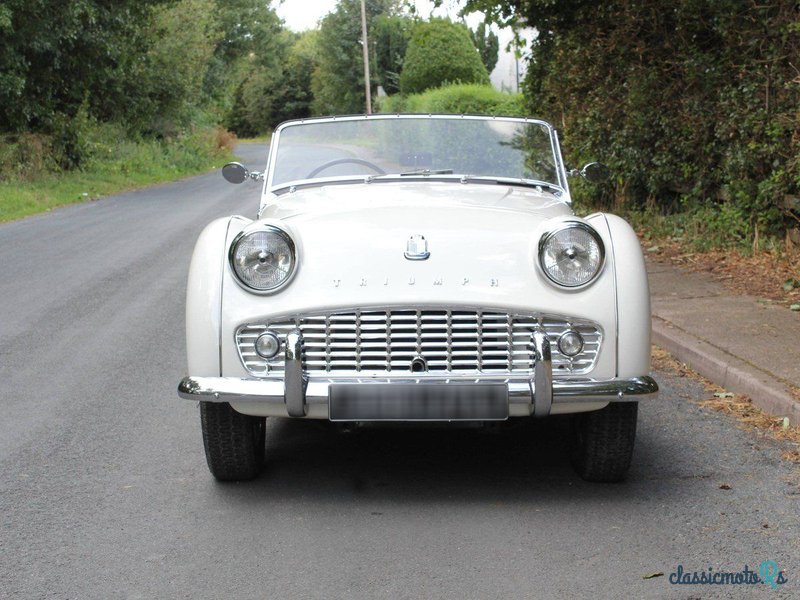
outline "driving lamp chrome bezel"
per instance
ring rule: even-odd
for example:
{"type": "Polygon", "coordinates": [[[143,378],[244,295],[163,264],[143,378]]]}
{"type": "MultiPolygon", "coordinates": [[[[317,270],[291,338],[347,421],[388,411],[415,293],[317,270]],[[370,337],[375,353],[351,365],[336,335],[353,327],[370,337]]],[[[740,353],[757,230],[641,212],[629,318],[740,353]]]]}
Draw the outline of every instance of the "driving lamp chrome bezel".
{"type": "Polygon", "coordinates": [[[254,350],[258,356],[267,361],[274,360],[280,353],[282,346],[282,342],[280,337],[275,331],[268,330],[259,335],[254,344],[254,350]],[[259,341],[266,338],[268,338],[274,341],[275,350],[272,354],[262,353],[259,348],[259,341]]]}
{"type": "Polygon", "coordinates": [[[538,247],[538,262],[539,268],[548,280],[559,288],[571,290],[583,288],[594,282],[598,277],[602,271],[605,264],[605,247],[601,237],[593,227],[581,221],[570,220],[561,222],[560,224],[544,232],[540,239],[538,247]],[[580,229],[586,231],[595,241],[598,245],[600,257],[599,263],[595,272],[589,279],[584,282],[575,284],[568,284],[560,282],[551,275],[545,266],[544,261],[544,251],[549,240],[559,233],[568,229],[580,229]]]}
{"type": "Polygon", "coordinates": [[[246,228],[236,235],[230,245],[228,253],[228,262],[234,279],[241,287],[249,292],[261,295],[269,295],[280,291],[288,285],[293,279],[297,271],[298,259],[296,247],[292,238],[286,231],[274,225],[261,223],[254,227],[250,227],[246,228]],[[239,277],[235,264],[235,253],[238,245],[246,236],[264,231],[270,232],[278,235],[285,241],[292,255],[292,268],[288,275],[282,282],[275,286],[268,288],[257,288],[250,285],[239,277]]]}
{"type": "Polygon", "coordinates": [[[574,358],[583,352],[585,345],[585,341],[582,335],[576,329],[569,329],[560,335],[557,342],[557,346],[560,353],[569,358],[574,358]],[[579,344],[577,351],[570,353],[566,352],[564,348],[564,340],[570,335],[578,336],[577,337],[579,344]]]}

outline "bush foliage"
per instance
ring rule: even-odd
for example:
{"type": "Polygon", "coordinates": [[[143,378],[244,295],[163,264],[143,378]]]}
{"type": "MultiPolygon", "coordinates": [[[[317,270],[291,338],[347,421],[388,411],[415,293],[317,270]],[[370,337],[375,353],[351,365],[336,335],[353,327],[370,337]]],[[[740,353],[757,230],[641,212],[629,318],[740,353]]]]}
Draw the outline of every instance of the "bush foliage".
{"type": "MultiPolygon", "coordinates": [[[[178,141],[194,128],[209,128],[219,122],[243,70],[241,66],[254,51],[270,50],[269,42],[280,32],[280,22],[273,10],[258,0],[121,0],[111,3],[106,0],[0,0],[0,135],[7,144],[18,138],[44,140],[41,147],[52,153],[46,163],[52,169],[71,170],[84,168],[92,158],[94,136],[107,124],[124,132],[119,139],[178,141]]],[[[0,171],[0,178],[9,177],[26,165],[0,171]]]]}
{"type": "Polygon", "coordinates": [[[40,130],[52,128],[57,115],[73,116],[84,101],[88,100],[90,114],[103,118],[110,116],[121,107],[144,99],[136,88],[133,74],[142,56],[146,53],[154,6],[159,4],[158,0],[122,0],[112,3],[95,0],[78,0],[67,2],[52,0],[1,0],[0,5],[0,131],[40,130]]]}
{"type": "Polygon", "coordinates": [[[510,94],[498,91],[490,85],[468,84],[454,84],[407,96],[396,95],[382,98],[379,107],[379,112],[390,113],[408,112],[415,113],[482,114],[500,116],[524,116],[525,108],[521,94],[510,94]]]}
{"type": "Polygon", "coordinates": [[[400,78],[400,89],[403,94],[415,94],[450,83],[466,83],[489,84],[489,77],[485,67],[471,39],[469,30],[463,25],[453,23],[444,19],[434,19],[429,22],[420,24],[415,27],[407,49],[400,78]]]}
{"type": "Polygon", "coordinates": [[[234,94],[233,105],[225,118],[225,125],[240,135],[248,137],[260,135],[272,129],[286,119],[308,117],[311,113],[311,75],[316,63],[316,31],[309,31],[297,35],[282,30],[271,38],[273,49],[269,52],[267,61],[250,56],[245,63],[246,70],[234,94]]]}

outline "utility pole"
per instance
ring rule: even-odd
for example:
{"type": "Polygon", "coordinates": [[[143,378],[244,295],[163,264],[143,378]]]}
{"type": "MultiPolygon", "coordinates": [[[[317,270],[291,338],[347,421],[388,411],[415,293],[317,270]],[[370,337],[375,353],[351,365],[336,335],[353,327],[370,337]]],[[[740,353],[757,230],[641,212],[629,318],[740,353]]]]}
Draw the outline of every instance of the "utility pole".
{"type": "Polygon", "coordinates": [[[361,0],[361,14],[362,36],[364,71],[366,99],[366,114],[372,114],[371,99],[370,72],[369,65],[369,53],[366,17],[365,0],[361,0]]]}

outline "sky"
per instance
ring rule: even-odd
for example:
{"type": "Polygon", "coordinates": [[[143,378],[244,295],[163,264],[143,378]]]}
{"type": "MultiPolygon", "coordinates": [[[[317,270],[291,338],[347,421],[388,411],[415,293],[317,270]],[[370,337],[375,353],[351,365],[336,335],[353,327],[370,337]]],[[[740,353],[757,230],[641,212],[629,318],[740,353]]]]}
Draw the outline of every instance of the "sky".
{"type": "MultiPolygon", "coordinates": [[[[300,31],[315,28],[319,20],[336,7],[337,0],[283,0],[283,2],[274,2],[277,14],[283,19],[287,27],[295,31],[300,31]]],[[[510,30],[499,30],[493,26],[500,39],[500,53],[498,63],[491,75],[492,84],[499,89],[503,88],[516,90],[516,67],[513,55],[505,50],[506,45],[510,42],[513,37],[510,30]]],[[[426,0],[414,0],[418,15],[425,19],[431,16],[443,17],[448,16],[455,19],[462,3],[457,0],[445,0],[439,8],[434,9],[433,2],[426,0]]],[[[482,13],[474,13],[466,17],[467,24],[474,29],[483,19],[482,13]]],[[[525,74],[525,61],[521,60],[519,64],[521,76],[525,74]]]]}
{"type": "MultiPolygon", "coordinates": [[[[277,13],[285,22],[288,27],[296,31],[300,31],[316,27],[318,21],[335,7],[337,0],[284,0],[280,3],[273,1],[273,6],[277,5],[277,13]]],[[[444,16],[448,15],[455,17],[458,10],[459,1],[454,0],[445,0],[440,8],[433,10],[433,3],[428,0],[416,0],[415,4],[419,15],[427,19],[432,13],[436,16],[444,16]]],[[[476,23],[470,23],[473,27],[481,20],[478,16],[476,23]]]]}

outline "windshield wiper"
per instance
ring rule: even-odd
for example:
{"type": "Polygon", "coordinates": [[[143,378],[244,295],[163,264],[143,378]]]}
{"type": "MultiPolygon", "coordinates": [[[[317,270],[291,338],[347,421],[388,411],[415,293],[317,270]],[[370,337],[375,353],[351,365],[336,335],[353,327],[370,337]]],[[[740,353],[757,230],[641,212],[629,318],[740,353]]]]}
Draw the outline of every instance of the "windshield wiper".
{"type": "Polygon", "coordinates": [[[470,182],[485,183],[512,184],[543,189],[545,188],[555,195],[560,196],[564,190],[559,185],[539,180],[507,177],[483,176],[478,176],[466,174],[461,176],[461,182],[466,183],[470,182]]]}
{"type": "MultiPolygon", "coordinates": [[[[471,183],[469,182],[488,184],[509,184],[535,188],[542,190],[547,190],[556,196],[560,196],[565,192],[563,188],[556,184],[548,182],[533,179],[485,175],[481,176],[468,174],[458,175],[460,183],[471,183]]],[[[399,173],[388,173],[376,175],[370,175],[365,178],[365,183],[370,183],[375,180],[384,179],[395,177],[425,176],[434,175],[453,175],[453,169],[431,169],[425,168],[399,173]]]]}
{"type": "Polygon", "coordinates": [[[377,175],[370,175],[365,178],[365,183],[370,183],[375,180],[380,179],[398,177],[423,176],[438,175],[453,175],[453,169],[432,169],[424,168],[415,170],[398,173],[385,173],[377,175]]]}
{"type": "Polygon", "coordinates": [[[453,174],[453,169],[432,169],[424,168],[405,172],[402,172],[398,175],[403,176],[428,175],[453,174]]]}

